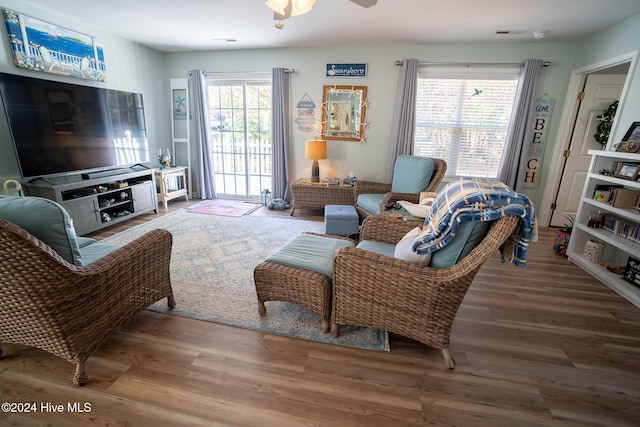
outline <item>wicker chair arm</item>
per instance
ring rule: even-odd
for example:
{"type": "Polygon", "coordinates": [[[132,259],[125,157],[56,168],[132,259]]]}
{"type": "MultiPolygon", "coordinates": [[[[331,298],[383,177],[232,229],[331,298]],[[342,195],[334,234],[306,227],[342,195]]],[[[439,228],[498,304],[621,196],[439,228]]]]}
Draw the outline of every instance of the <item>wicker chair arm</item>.
{"type": "Polygon", "coordinates": [[[406,233],[416,227],[416,222],[406,221],[391,218],[387,216],[379,215],[370,215],[363,223],[360,234],[360,240],[372,240],[386,243],[395,244],[399,242],[406,233]]]}
{"type": "Polygon", "coordinates": [[[358,194],[385,194],[391,190],[391,183],[383,183],[371,181],[357,181],[355,187],[356,199],[358,194]]]}
{"type": "Polygon", "coordinates": [[[420,194],[412,193],[401,193],[389,192],[384,195],[383,203],[387,203],[401,201],[407,201],[411,203],[415,204],[419,203],[420,194]]]}
{"type": "MultiPolygon", "coordinates": [[[[69,347],[75,358],[81,359],[89,356],[120,327],[141,310],[161,299],[167,297],[173,300],[169,269],[171,253],[172,237],[168,231],[158,229],[150,232],[123,246],[110,254],[86,267],[80,267],[75,275],[81,282],[71,286],[64,286],[71,297],[65,299],[67,304],[57,310],[58,326],[66,337],[69,347]]],[[[58,295],[52,295],[52,298],[62,299],[58,288],[58,295]]],[[[52,292],[56,292],[56,286],[52,285],[52,292]]]]}

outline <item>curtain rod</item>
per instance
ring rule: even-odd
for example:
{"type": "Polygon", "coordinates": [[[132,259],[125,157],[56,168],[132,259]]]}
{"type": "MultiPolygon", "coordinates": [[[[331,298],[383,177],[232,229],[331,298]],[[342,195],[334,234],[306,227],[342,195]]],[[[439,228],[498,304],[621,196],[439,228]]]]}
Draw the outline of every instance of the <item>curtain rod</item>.
{"type": "MultiPolygon", "coordinates": [[[[502,66],[507,65],[522,66],[524,63],[472,63],[450,62],[419,62],[419,65],[442,65],[465,66],[469,67],[474,66],[502,66]]],[[[398,60],[394,62],[396,66],[401,66],[405,62],[401,60],[398,60]]],[[[551,61],[545,61],[541,64],[546,67],[551,65],[551,61]]]]}
{"type": "MultiPolygon", "coordinates": [[[[213,72],[205,71],[203,72],[205,75],[226,74],[264,74],[269,72],[267,71],[240,71],[218,72],[213,72]]],[[[286,73],[295,73],[295,69],[291,68],[284,69],[285,74],[286,73]]],[[[189,71],[188,74],[190,76],[192,75],[192,71],[189,71]]]]}

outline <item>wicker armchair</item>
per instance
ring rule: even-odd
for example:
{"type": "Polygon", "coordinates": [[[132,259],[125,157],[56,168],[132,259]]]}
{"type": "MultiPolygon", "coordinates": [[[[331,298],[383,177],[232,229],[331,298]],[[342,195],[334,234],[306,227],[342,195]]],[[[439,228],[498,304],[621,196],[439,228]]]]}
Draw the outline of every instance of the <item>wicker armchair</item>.
{"type": "Polygon", "coordinates": [[[88,380],[84,363],[118,328],[147,306],[166,297],[170,308],[175,306],[170,280],[169,270],[172,241],[172,235],[167,230],[154,230],[85,267],[81,267],[70,264],[44,243],[13,223],[0,219],[0,341],[36,347],[76,364],[76,370],[73,380],[73,384],[84,385],[88,380]]]}
{"type": "MultiPolygon", "coordinates": [[[[495,221],[481,242],[465,257],[452,267],[438,269],[412,263],[356,248],[349,247],[338,249],[333,259],[333,295],[331,325],[331,334],[337,337],[340,324],[368,326],[405,336],[442,350],[446,367],[455,368],[455,361],[449,350],[449,337],[454,318],[465,295],[480,267],[504,242],[513,232],[520,218],[514,214],[495,221]]],[[[416,226],[410,222],[391,219],[380,215],[371,215],[363,222],[361,239],[395,244],[410,230],[416,226]]]]}
{"type": "MultiPolygon", "coordinates": [[[[419,203],[420,193],[392,192],[393,183],[383,183],[371,181],[357,181],[355,186],[356,208],[361,220],[371,215],[378,213],[376,209],[374,213],[370,207],[368,210],[361,206],[358,206],[357,200],[360,195],[369,194],[384,194],[380,201],[382,203],[387,203],[402,200],[410,202],[415,204],[419,203]]],[[[434,164],[433,173],[427,187],[421,191],[428,192],[436,192],[439,185],[444,177],[447,167],[446,161],[442,159],[432,158],[434,164]]],[[[404,157],[415,157],[413,156],[401,156],[404,157]]],[[[396,168],[398,164],[396,159],[396,168]]]]}

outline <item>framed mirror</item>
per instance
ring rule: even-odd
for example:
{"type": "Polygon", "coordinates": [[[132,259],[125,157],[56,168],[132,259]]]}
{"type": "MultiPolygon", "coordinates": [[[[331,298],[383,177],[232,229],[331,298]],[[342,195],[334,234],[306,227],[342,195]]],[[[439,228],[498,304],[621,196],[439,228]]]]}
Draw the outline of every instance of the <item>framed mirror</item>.
{"type": "Polygon", "coordinates": [[[334,86],[325,85],[323,87],[322,138],[329,140],[354,141],[360,142],[364,140],[364,134],[366,106],[366,86],[334,86]]]}

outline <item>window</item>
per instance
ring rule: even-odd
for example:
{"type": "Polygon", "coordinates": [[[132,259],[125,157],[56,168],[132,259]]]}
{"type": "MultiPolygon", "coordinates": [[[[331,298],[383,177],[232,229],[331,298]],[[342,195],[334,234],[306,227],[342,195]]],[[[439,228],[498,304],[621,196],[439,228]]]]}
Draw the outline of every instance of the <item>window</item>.
{"type": "Polygon", "coordinates": [[[497,177],[514,101],[519,74],[519,69],[502,69],[494,70],[471,68],[450,70],[434,67],[434,70],[421,69],[418,81],[414,155],[441,158],[448,162],[447,176],[497,177]]]}
{"type": "Polygon", "coordinates": [[[262,189],[271,187],[272,164],[271,121],[271,81],[254,80],[209,81],[208,86],[209,112],[216,191],[221,195],[254,198],[259,198],[262,189]]]}

